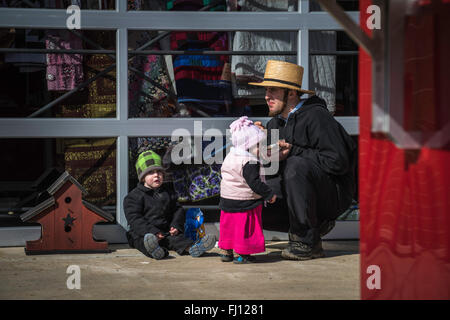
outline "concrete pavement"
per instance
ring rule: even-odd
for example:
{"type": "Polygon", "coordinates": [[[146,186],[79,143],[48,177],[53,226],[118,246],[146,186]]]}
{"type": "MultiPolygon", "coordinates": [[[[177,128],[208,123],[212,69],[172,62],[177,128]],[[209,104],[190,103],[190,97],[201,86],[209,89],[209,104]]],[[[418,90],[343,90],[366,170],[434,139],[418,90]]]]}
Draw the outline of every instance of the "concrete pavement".
{"type": "Polygon", "coordinates": [[[281,250],[287,246],[287,241],[267,241],[266,252],[257,256],[257,263],[242,265],[221,262],[216,248],[199,258],[193,258],[189,256],[179,256],[173,251],[168,259],[157,261],[146,257],[136,250],[121,244],[108,246],[115,251],[107,254],[83,254],[25,255],[23,247],[0,248],[0,299],[143,299],[168,300],[177,299],[186,300],[208,299],[217,300],[264,299],[285,300],[316,299],[360,299],[359,284],[359,241],[323,241],[326,258],[303,261],[287,261],[281,259],[281,250]],[[77,272],[67,267],[78,266],[80,273],[80,289],[68,289],[67,282],[73,287],[77,284],[75,278],[77,272]]]}

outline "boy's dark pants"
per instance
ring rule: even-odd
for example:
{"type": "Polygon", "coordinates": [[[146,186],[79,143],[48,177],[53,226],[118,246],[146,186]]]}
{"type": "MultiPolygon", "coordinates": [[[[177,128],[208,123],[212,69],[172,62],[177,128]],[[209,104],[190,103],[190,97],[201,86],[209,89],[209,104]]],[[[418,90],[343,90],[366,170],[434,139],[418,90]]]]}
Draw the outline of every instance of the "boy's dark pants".
{"type": "MultiPolygon", "coordinates": [[[[181,233],[175,236],[166,236],[163,240],[159,241],[159,245],[167,250],[171,250],[176,251],[180,255],[184,253],[186,249],[190,247],[194,243],[191,239],[185,238],[184,234],[181,233]]],[[[151,256],[147,251],[144,245],[144,239],[145,238],[141,237],[134,240],[134,241],[129,237],[129,245],[137,249],[145,255],[149,257],[151,256]]]]}

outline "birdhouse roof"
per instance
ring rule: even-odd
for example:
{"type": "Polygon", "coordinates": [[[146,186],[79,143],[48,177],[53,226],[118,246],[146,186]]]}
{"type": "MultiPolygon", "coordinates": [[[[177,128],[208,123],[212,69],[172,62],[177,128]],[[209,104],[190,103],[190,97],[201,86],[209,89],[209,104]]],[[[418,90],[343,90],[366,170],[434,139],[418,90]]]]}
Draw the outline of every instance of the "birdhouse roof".
{"type": "Polygon", "coordinates": [[[20,214],[20,219],[25,222],[26,221],[30,219],[46,209],[54,205],[56,201],[53,197],[51,197],[36,206],[27,211],[21,215],[20,214]]]}
{"type": "MultiPolygon", "coordinates": [[[[38,205],[32,208],[21,215],[20,214],[21,221],[25,222],[37,215],[46,209],[54,205],[55,205],[56,202],[53,196],[38,205]]],[[[111,222],[114,221],[114,217],[109,213],[90,203],[84,200],[82,200],[82,204],[87,208],[98,215],[111,222]]]]}
{"type": "Polygon", "coordinates": [[[82,200],[83,205],[90,210],[94,212],[100,216],[111,222],[114,220],[114,217],[109,213],[88,202],[84,200],[82,200]]]}
{"type": "Polygon", "coordinates": [[[86,189],[74,178],[66,171],[47,189],[47,191],[50,195],[54,195],[59,188],[61,188],[68,180],[70,181],[81,190],[83,195],[86,195],[87,193],[86,189]]]}

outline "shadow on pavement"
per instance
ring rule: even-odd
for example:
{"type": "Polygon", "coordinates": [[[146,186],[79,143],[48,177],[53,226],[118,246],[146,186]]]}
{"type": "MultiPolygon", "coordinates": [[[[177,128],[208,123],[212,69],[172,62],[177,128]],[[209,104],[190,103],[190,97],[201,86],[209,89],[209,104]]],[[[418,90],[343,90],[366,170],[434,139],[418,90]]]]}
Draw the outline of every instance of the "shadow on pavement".
{"type": "Polygon", "coordinates": [[[253,263],[271,263],[278,262],[282,260],[283,260],[281,256],[281,251],[277,251],[273,252],[269,252],[268,254],[261,255],[257,255],[256,257],[256,261],[253,263]]]}
{"type": "MultiPolygon", "coordinates": [[[[324,250],[325,256],[324,258],[328,258],[333,257],[347,255],[359,254],[359,240],[329,240],[327,241],[322,241],[322,246],[324,250]]],[[[288,246],[288,241],[284,241],[280,242],[268,242],[265,247],[270,250],[281,250],[279,251],[274,251],[269,254],[278,255],[279,259],[281,259],[281,251],[288,246]]],[[[268,260],[275,259],[276,258],[271,258],[268,260]]]]}

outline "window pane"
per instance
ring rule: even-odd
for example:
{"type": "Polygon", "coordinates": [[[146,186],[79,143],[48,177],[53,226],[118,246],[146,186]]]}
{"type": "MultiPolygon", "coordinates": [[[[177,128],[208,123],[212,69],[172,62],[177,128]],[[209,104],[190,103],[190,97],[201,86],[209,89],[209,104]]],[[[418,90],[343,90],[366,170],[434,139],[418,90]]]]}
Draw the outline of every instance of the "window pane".
{"type": "Polygon", "coordinates": [[[309,74],[310,88],[315,91],[317,95],[323,98],[327,103],[328,109],[336,116],[358,116],[357,100],[358,58],[358,46],[342,31],[310,31],[310,70],[309,74]]]}
{"type": "Polygon", "coordinates": [[[218,11],[271,11],[275,12],[288,11],[296,11],[298,6],[298,0],[228,0],[217,1],[209,0],[195,0],[191,1],[175,0],[141,0],[128,3],[128,10],[141,10],[164,11],[205,11],[209,12],[218,11]]]}
{"type": "Polygon", "coordinates": [[[249,32],[245,31],[227,32],[216,31],[210,32],[176,31],[169,32],[129,31],[129,48],[136,49],[130,53],[129,72],[129,117],[224,117],[245,115],[254,116],[267,116],[267,109],[258,107],[264,104],[264,88],[248,85],[248,82],[262,80],[267,60],[274,59],[296,63],[297,32],[249,32]],[[153,39],[161,39],[144,49],[152,51],[137,55],[137,50],[153,39]],[[231,54],[239,51],[246,54],[231,54]]]}
{"type": "Polygon", "coordinates": [[[0,139],[0,148],[4,151],[4,156],[0,157],[0,166],[9,170],[0,170],[0,226],[23,225],[29,225],[21,222],[20,215],[48,198],[47,188],[65,171],[74,177],[83,187],[87,192],[83,199],[109,212],[115,217],[116,203],[116,138],[95,139],[89,138],[66,139],[58,138],[56,139],[0,139]]]}
{"type": "Polygon", "coordinates": [[[220,169],[225,155],[226,145],[225,137],[218,138],[220,143],[221,148],[212,148],[211,144],[215,142],[216,137],[207,142],[204,137],[199,140],[186,136],[181,139],[190,139],[189,147],[187,153],[181,152],[187,150],[182,144],[188,140],[173,139],[177,141],[172,141],[172,136],[160,137],[141,137],[129,139],[130,155],[129,161],[130,165],[129,178],[129,186],[130,190],[134,188],[139,181],[135,166],[139,154],[147,150],[151,150],[158,154],[162,159],[162,165],[166,170],[163,181],[173,188],[178,197],[178,201],[184,205],[218,205],[219,201],[221,175],[220,177],[220,169]],[[208,146],[214,150],[207,149],[208,146]],[[197,156],[200,152],[201,157],[197,156]]]}
{"type": "Polygon", "coordinates": [[[116,116],[115,31],[85,30],[78,32],[72,32],[66,30],[21,29],[12,28],[10,29],[0,29],[0,55],[1,59],[0,68],[2,76],[0,80],[0,117],[36,117],[107,118],[116,116]],[[111,54],[84,54],[85,50],[98,50],[99,46],[106,50],[110,50],[111,54]],[[53,50],[69,50],[77,52],[60,54],[53,50]],[[28,50],[39,50],[33,53],[28,50]]]}
{"type": "Polygon", "coordinates": [[[32,8],[55,9],[65,9],[72,5],[78,5],[79,9],[94,10],[115,10],[115,0],[79,0],[75,1],[69,0],[30,0],[26,1],[10,0],[0,1],[0,7],[19,8],[32,8]]]}

